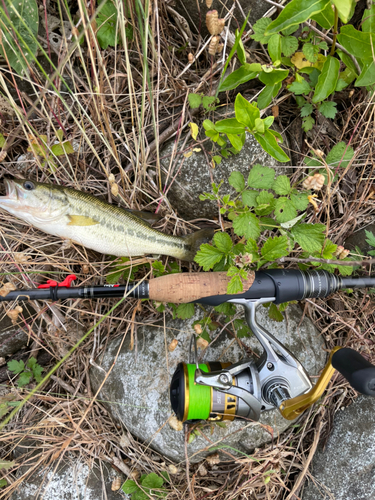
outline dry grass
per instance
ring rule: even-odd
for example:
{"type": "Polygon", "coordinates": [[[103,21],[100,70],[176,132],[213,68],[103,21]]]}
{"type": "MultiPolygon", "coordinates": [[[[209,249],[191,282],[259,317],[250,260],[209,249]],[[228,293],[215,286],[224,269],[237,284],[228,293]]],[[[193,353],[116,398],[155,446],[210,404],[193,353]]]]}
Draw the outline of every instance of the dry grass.
{"type": "MultiPolygon", "coordinates": [[[[37,71],[22,81],[3,63],[0,84],[8,103],[1,106],[1,132],[8,138],[7,155],[0,166],[0,176],[13,175],[61,184],[86,191],[126,207],[158,211],[163,217],[158,226],[168,233],[183,234],[190,226],[178,217],[178,207],[172,207],[163,193],[167,187],[162,184],[159,165],[161,144],[173,136],[177,142],[193,115],[187,105],[187,92],[214,93],[224,58],[210,59],[205,42],[195,36],[186,43],[186,36],[165,3],[157,0],[148,7],[142,30],[133,3],[124,15],[134,27],[134,38],[123,47],[101,51],[81,6],[87,45],[73,48],[68,33],[62,31],[59,47],[48,46],[59,69],[53,80],[55,88],[37,71]],[[53,144],[56,131],[61,128],[75,146],[76,154],[55,158],[57,169],[41,165],[41,159],[29,154],[20,161],[20,155],[25,155],[33,137],[47,135],[49,145],[53,144]],[[112,196],[108,177],[114,175],[119,188],[119,197],[112,196]],[[201,53],[192,65],[188,64],[188,52],[201,53]],[[67,92],[63,80],[70,85],[71,92],[67,92]],[[152,36],[142,35],[147,28],[152,36]]],[[[136,312],[136,300],[128,300],[108,314],[115,301],[72,301],[62,304],[34,303],[35,315],[18,325],[29,335],[29,354],[38,355],[44,350],[49,353],[51,365],[61,360],[85,333],[94,326],[92,334],[71,355],[3,430],[0,438],[1,459],[12,460],[14,450],[32,440],[33,454],[20,456],[11,472],[0,472],[10,484],[0,492],[0,498],[6,498],[42,464],[55,464],[73,455],[91,463],[94,458],[99,458],[126,472],[159,472],[169,466],[165,459],[128,435],[121,425],[112,421],[104,407],[91,391],[89,369],[104,350],[109,340],[130,331],[132,325],[156,322],[158,314],[151,303],[144,303],[142,313],[136,312]]],[[[277,500],[298,498],[303,483],[309,475],[309,465],[318,443],[329,435],[335,412],[355,399],[356,394],[341,377],[335,375],[321,403],[305,413],[297,425],[262,449],[256,449],[252,455],[215,464],[189,465],[187,475],[182,465],[171,477],[168,498],[277,500]]],[[[308,140],[312,147],[326,152],[341,139],[349,142],[356,152],[355,159],[329,194],[324,194],[318,215],[309,209],[309,221],[328,223],[330,239],[339,244],[357,228],[373,221],[373,106],[363,91],[356,89],[351,97],[347,91],[339,93],[339,113],[333,128],[323,121],[317,133],[308,140]]],[[[46,235],[8,215],[1,220],[1,272],[19,288],[35,286],[48,277],[58,279],[74,272],[81,283],[102,283],[110,272],[112,262],[107,257],[74,245],[69,247],[56,238],[46,235]],[[19,253],[30,260],[20,259],[19,253]]],[[[314,322],[326,341],[328,350],[337,344],[353,347],[371,360],[375,361],[373,297],[361,291],[348,296],[341,291],[333,302],[307,301],[304,311],[314,322]]],[[[296,138],[300,123],[291,101],[282,98],[279,104],[279,125],[296,138]]],[[[291,145],[295,169],[293,180],[300,179],[304,171],[302,160],[309,152],[307,145],[299,140],[291,145]]],[[[20,390],[10,381],[1,386],[19,402],[28,394],[28,390],[20,390]]],[[[50,1],[49,13],[68,20],[64,5],[50,1]]],[[[264,51],[253,52],[252,58],[264,62],[264,51]]],[[[245,89],[245,96],[249,98],[258,90],[245,89]]],[[[146,264],[148,259],[138,259],[130,265],[146,264]]],[[[1,318],[9,305],[0,309],[1,318]]],[[[142,267],[136,277],[145,276],[142,267]]],[[[221,101],[234,98],[231,93],[221,101]]]]}

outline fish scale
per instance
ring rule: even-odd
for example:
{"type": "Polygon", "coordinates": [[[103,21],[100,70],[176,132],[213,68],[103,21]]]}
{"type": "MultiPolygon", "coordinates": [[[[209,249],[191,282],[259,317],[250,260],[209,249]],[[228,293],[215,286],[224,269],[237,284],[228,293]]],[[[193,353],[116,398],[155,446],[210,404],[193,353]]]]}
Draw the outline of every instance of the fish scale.
{"type": "Polygon", "coordinates": [[[183,237],[167,235],[151,227],[148,223],[137,216],[119,207],[107,203],[89,194],[66,187],[50,184],[46,184],[23,179],[6,180],[7,195],[0,198],[0,207],[47,233],[71,240],[83,246],[105,254],[130,257],[151,254],[157,254],[166,255],[183,260],[193,261],[196,252],[201,244],[210,240],[213,235],[213,229],[204,229],[183,237]]]}

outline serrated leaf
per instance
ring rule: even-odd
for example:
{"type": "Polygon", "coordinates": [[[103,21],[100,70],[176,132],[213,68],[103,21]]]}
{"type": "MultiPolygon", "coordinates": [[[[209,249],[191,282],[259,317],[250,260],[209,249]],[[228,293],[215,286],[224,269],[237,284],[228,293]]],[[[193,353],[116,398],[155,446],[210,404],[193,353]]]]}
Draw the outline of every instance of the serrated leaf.
{"type": "Polygon", "coordinates": [[[292,36],[286,36],[281,39],[281,50],[285,57],[290,57],[297,51],[298,47],[298,40],[296,37],[292,36]]]}
{"type": "MultiPolygon", "coordinates": [[[[250,130],[254,129],[256,120],[260,118],[260,112],[258,108],[254,105],[245,99],[241,94],[237,94],[235,102],[235,112],[236,120],[243,126],[247,126],[250,130]]],[[[229,133],[235,133],[231,132],[229,133]]],[[[240,132],[235,132],[236,133],[240,132]]]]}
{"type": "Polygon", "coordinates": [[[308,61],[313,63],[317,62],[320,49],[318,46],[311,43],[305,43],[303,46],[303,50],[302,48],[303,53],[308,61]]]}
{"type": "Polygon", "coordinates": [[[245,206],[247,206],[250,208],[255,206],[256,204],[256,199],[259,193],[257,192],[259,191],[248,190],[246,190],[242,192],[241,197],[242,195],[242,200],[245,206]]]}
{"type": "Polygon", "coordinates": [[[375,33],[364,33],[355,29],[351,24],[346,26],[341,26],[340,33],[337,37],[340,44],[352,55],[356,58],[361,59],[372,59],[373,55],[373,47],[375,47],[375,33]]]}
{"type": "Polygon", "coordinates": [[[152,489],[158,489],[162,487],[164,482],[164,479],[156,474],[152,472],[145,477],[142,482],[142,486],[152,489]]]}
{"type": "Polygon", "coordinates": [[[336,107],[337,105],[335,102],[331,101],[325,101],[319,106],[319,110],[321,114],[327,118],[331,118],[331,119],[335,118],[337,111],[336,107]]]}
{"type": "Polygon", "coordinates": [[[42,379],[42,375],[41,377],[43,371],[43,367],[37,364],[34,367],[33,365],[32,372],[35,380],[38,384],[42,379]]]}
{"type": "Polygon", "coordinates": [[[366,238],[366,240],[365,240],[370,246],[375,247],[375,235],[370,231],[365,230],[366,238]]]}
{"type": "Polygon", "coordinates": [[[291,158],[289,158],[278,144],[275,137],[275,131],[268,129],[262,134],[254,133],[254,136],[257,141],[268,154],[280,162],[289,162],[291,158]]]}
{"type": "Polygon", "coordinates": [[[301,108],[300,116],[303,118],[304,117],[311,115],[313,108],[312,104],[306,102],[301,108]]]}
{"type": "Polygon", "coordinates": [[[337,248],[337,245],[335,244],[331,241],[330,240],[326,240],[322,253],[322,258],[327,259],[331,259],[333,258],[337,248]]]}
{"type": "Polygon", "coordinates": [[[324,100],[331,94],[335,91],[336,86],[339,76],[340,64],[339,60],[331,56],[328,56],[324,64],[320,75],[319,76],[318,80],[312,100],[313,104],[324,100]]]}
{"type": "Polygon", "coordinates": [[[347,24],[350,19],[354,13],[355,5],[355,0],[332,0],[332,2],[335,6],[338,12],[338,14],[340,18],[344,24],[347,24]]]}
{"type": "Polygon", "coordinates": [[[274,211],[276,220],[281,223],[282,222],[287,222],[293,219],[297,216],[297,211],[290,199],[285,197],[281,197],[276,200],[275,207],[274,211]]]}
{"type": "Polygon", "coordinates": [[[266,17],[258,19],[253,26],[253,29],[254,33],[251,37],[252,39],[261,43],[262,44],[266,44],[271,36],[272,35],[266,36],[265,37],[265,32],[268,27],[271,23],[272,22],[270,18],[266,17]]]}
{"type": "Polygon", "coordinates": [[[304,22],[312,16],[324,10],[329,1],[325,0],[293,0],[288,4],[287,4],[276,19],[268,27],[265,32],[265,35],[269,35],[287,29],[292,26],[296,26],[304,22]]]}
{"type": "Polygon", "coordinates": [[[313,127],[315,123],[315,121],[314,119],[311,115],[304,118],[303,119],[302,127],[305,132],[306,132],[310,131],[313,127]]]}
{"type": "Polygon", "coordinates": [[[247,241],[245,248],[245,252],[249,254],[256,255],[258,255],[258,247],[256,241],[250,238],[247,241]]]}
{"type": "Polygon", "coordinates": [[[279,175],[273,184],[272,188],[275,193],[279,195],[287,195],[289,194],[291,190],[290,181],[289,177],[285,175],[279,175]]]}
{"type": "Polygon", "coordinates": [[[270,262],[275,260],[281,257],[288,255],[288,240],[287,236],[277,236],[273,238],[269,238],[262,247],[261,252],[262,257],[265,261],[270,262]]]}
{"type": "Polygon", "coordinates": [[[269,167],[262,166],[257,163],[250,171],[248,178],[248,183],[249,187],[257,189],[270,189],[273,185],[275,174],[275,170],[269,167]]]}
{"type": "Polygon", "coordinates": [[[246,63],[226,77],[224,81],[220,85],[219,92],[228,91],[234,89],[241,84],[245,83],[250,80],[256,78],[260,70],[258,71],[254,71],[251,64],[246,63]]]}
{"type": "MultiPolygon", "coordinates": [[[[190,93],[188,96],[188,99],[190,107],[193,109],[199,108],[200,105],[202,101],[202,96],[199,94],[190,93]]],[[[208,122],[210,121],[208,120],[204,120],[208,122]]]]}
{"type": "MultiPolygon", "coordinates": [[[[284,319],[284,318],[282,314],[274,303],[271,303],[268,313],[269,317],[274,320],[278,322],[282,322],[284,319]]],[[[269,482],[270,478],[270,476],[267,476],[264,481],[266,485],[269,482]],[[268,482],[267,480],[268,478],[268,482]]]]}
{"type": "Polygon", "coordinates": [[[207,244],[203,244],[200,248],[196,255],[194,260],[201,266],[202,266],[204,271],[208,271],[217,263],[222,259],[223,253],[217,248],[211,245],[207,244]]]}
{"type": "Polygon", "coordinates": [[[256,240],[260,234],[260,230],[259,221],[255,215],[249,212],[244,213],[239,215],[233,220],[233,228],[235,233],[239,236],[244,236],[247,238],[251,238],[256,240]]]}
{"type": "Polygon", "coordinates": [[[96,20],[98,28],[97,34],[97,38],[100,45],[102,49],[107,49],[109,45],[115,47],[119,42],[120,38],[120,34],[117,28],[117,21],[118,15],[116,7],[111,1],[107,1],[98,14],[96,20]]]}
{"type": "Polygon", "coordinates": [[[288,88],[288,90],[296,95],[300,95],[305,94],[303,95],[308,95],[312,89],[308,82],[304,79],[300,82],[294,81],[288,88]]]}
{"type": "Polygon", "coordinates": [[[261,192],[257,198],[257,206],[255,209],[255,213],[262,216],[271,214],[274,208],[275,200],[273,195],[267,191],[261,191],[261,192]]]}
{"type": "Polygon", "coordinates": [[[223,232],[216,232],[214,236],[213,240],[216,246],[222,253],[227,254],[231,251],[233,244],[233,243],[230,237],[227,233],[223,232]]]}
{"type": "Polygon", "coordinates": [[[20,375],[17,382],[18,387],[23,387],[28,384],[31,380],[32,376],[32,372],[28,371],[25,371],[20,374],[20,375]]]}
{"type": "Polygon", "coordinates": [[[230,185],[238,192],[240,192],[245,189],[245,182],[244,177],[242,173],[237,171],[233,171],[230,175],[228,180],[230,185]]]}
{"type": "Polygon", "coordinates": [[[229,282],[227,288],[227,293],[230,294],[235,294],[239,292],[243,291],[243,285],[240,277],[237,273],[237,275],[234,275],[229,282]]]}
{"type": "Polygon", "coordinates": [[[326,227],[322,224],[300,224],[295,226],[291,229],[291,233],[296,242],[300,245],[302,249],[310,253],[320,252],[322,249],[325,237],[325,233],[326,227]]]}
{"type": "Polygon", "coordinates": [[[291,200],[296,209],[300,211],[305,210],[309,204],[308,195],[307,193],[299,193],[295,194],[291,194],[291,200]]]}
{"type": "Polygon", "coordinates": [[[326,162],[330,167],[336,168],[339,164],[341,168],[347,168],[354,156],[354,151],[351,146],[347,146],[345,142],[341,141],[333,147],[326,157],[326,162]]]}
{"type": "Polygon", "coordinates": [[[191,318],[194,314],[195,310],[195,305],[191,303],[182,303],[184,304],[179,304],[176,310],[176,316],[181,319],[187,319],[191,318]]]}
{"type": "Polygon", "coordinates": [[[202,101],[203,108],[207,110],[211,110],[217,99],[215,96],[203,96],[202,101]]]}
{"type": "Polygon", "coordinates": [[[124,481],[126,482],[122,485],[121,489],[127,494],[131,494],[140,489],[136,483],[135,481],[127,479],[129,480],[124,481]]]}
{"type": "Polygon", "coordinates": [[[23,361],[22,360],[18,361],[16,360],[12,360],[7,363],[8,370],[14,373],[14,374],[18,374],[24,371],[25,367],[25,365],[23,361]]]}
{"type": "Polygon", "coordinates": [[[70,141],[65,141],[64,143],[60,144],[56,144],[52,145],[50,149],[53,154],[58,157],[60,156],[64,156],[66,154],[74,153],[74,150],[72,145],[70,141]]]}

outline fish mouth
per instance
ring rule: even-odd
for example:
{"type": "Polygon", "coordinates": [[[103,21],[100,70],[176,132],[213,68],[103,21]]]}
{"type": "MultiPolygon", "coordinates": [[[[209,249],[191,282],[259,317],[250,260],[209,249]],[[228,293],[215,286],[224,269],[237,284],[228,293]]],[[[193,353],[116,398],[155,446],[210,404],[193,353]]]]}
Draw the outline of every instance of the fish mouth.
{"type": "Polygon", "coordinates": [[[5,205],[9,202],[17,202],[19,199],[17,191],[17,186],[13,180],[9,179],[4,179],[4,183],[6,191],[6,195],[4,196],[0,196],[0,206],[5,205]]]}

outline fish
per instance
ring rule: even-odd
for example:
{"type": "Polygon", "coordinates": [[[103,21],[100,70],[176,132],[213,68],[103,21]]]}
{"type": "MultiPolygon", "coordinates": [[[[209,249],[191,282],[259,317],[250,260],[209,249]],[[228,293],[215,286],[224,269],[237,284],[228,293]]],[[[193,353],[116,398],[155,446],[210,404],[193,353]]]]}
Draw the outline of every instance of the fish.
{"type": "Polygon", "coordinates": [[[4,179],[6,195],[0,197],[0,207],[13,215],[46,233],[70,240],[83,246],[101,253],[115,256],[128,257],[150,255],[164,255],[185,261],[193,261],[196,254],[202,243],[207,243],[212,239],[214,231],[208,228],[180,237],[165,234],[155,229],[144,219],[125,209],[107,203],[92,195],[70,188],[58,185],[42,183],[27,179],[4,179]]]}

